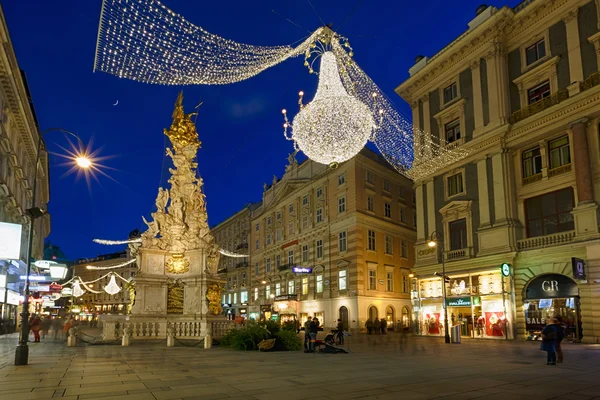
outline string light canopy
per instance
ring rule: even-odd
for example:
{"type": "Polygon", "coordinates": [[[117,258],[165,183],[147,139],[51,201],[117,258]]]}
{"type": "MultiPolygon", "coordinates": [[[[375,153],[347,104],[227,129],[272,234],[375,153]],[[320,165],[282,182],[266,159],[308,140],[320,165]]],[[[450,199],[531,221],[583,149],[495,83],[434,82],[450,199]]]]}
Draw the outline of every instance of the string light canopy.
{"type": "Polygon", "coordinates": [[[325,26],[321,27],[297,46],[258,46],[239,43],[213,34],[191,23],[156,0],[103,0],[95,59],[94,69],[125,78],[146,83],[172,85],[227,84],[242,81],[286,60],[304,54],[309,73],[316,73],[313,66],[316,59],[321,58],[317,93],[311,103],[302,105],[304,92],[300,92],[300,110],[291,123],[284,112],[284,135],[295,143],[295,147],[317,162],[334,166],[356,155],[370,139],[389,163],[401,173],[415,180],[421,179],[441,168],[465,158],[469,153],[458,146],[449,145],[442,138],[432,137],[429,132],[415,131],[408,119],[401,115],[390,100],[357,64],[353,59],[354,53],[347,39],[325,26]]]}

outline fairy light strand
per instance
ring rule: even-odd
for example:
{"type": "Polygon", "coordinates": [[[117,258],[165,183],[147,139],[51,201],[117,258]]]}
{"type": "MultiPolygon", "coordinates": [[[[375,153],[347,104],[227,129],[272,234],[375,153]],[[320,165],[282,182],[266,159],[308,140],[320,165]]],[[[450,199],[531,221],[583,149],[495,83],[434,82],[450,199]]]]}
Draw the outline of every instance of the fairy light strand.
{"type": "Polygon", "coordinates": [[[139,238],[135,238],[137,239],[121,240],[111,240],[97,239],[93,239],[93,242],[100,244],[107,245],[118,245],[136,243],[141,243],[143,239],[139,238]]]}
{"type": "Polygon", "coordinates": [[[91,270],[106,270],[122,268],[126,266],[130,265],[136,262],[136,258],[134,258],[124,262],[116,265],[100,267],[98,266],[88,265],[87,264],[86,269],[91,270]]]}

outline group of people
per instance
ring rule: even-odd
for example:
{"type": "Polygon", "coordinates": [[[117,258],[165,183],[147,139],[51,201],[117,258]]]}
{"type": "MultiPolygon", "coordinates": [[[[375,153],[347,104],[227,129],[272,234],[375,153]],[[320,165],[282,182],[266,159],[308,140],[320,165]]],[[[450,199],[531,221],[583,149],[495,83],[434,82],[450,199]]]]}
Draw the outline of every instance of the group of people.
{"type": "Polygon", "coordinates": [[[566,328],[561,317],[559,316],[551,319],[549,323],[542,331],[542,337],[541,350],[547,352],[547,365],[555,365],[558,363],[563,363],[563,353],[561,345],[566,336],[566,328]]]}
{"type": "Polygon", "coordinates": [[[315,345],[320,325],[320,323],[317,317],[312,318],[309,316],[303,326],[305,332],[304,349],[305,353],[315,352],[315,345]]]}
{"type": "Polygon", "coordinates": [[[60,332],[62,331],[65,338],[70,328],[74,326],[74,320],[70,317],[63,321],[63,320],[57,318],[45,317],[43,318],[36,314],[33,314],[29,320],[29,329],[33,334],[34,338],[34,342],[40,342],[41,338],[45,338],[48,333],[52,330],[54,334],[54,339],[58,338],[60,332]]]}
{"type": "Polygon", "coordinates": [[[373,320],[370,319],[366,321],[365,326],[367,330],[367,334],[371,335],[372,334],[387,334],[387,322],[385,318],[381,318],[381,320],[380,321],[377,317],[373,320]]]}

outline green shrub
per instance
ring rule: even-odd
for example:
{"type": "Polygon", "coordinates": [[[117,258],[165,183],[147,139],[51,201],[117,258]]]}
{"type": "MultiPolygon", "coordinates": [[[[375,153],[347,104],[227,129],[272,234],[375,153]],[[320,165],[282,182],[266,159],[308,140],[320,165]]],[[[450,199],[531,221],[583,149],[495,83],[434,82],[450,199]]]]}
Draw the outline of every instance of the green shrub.
{"type": "Polygon", "coordinates": [[[258,349],[258,345],[261,341],[270,337],[269,331],[253,322],[248,322],[245,326],[238,329],[233,329],[226,334],[221,340],[221,345],[225,347],[230,347],[237,350],[245,351],[258,349]]]}
{"type": "Polygon", "coordinates": [[[292,321],[287,321],[282,325],[281,329],[284,331],[297,332],[297,326],[296,322],[292,321]]]}
{"type": "Polygon", "coordinates": [[[301,340],[295,330],[294,331],[282,330],[275,335],[276,340],[275,349],[285,351],[297,351],[301,349],[303,345],[301,340]]]}
{"type": "Polygon", "coordinates": [[[276,321],[269,320],[265,320],[258,323],[260,324],[258,325],[268,330],[271,336],[275,336],[281,329],[281,328],[280,324],[276,321]]]}

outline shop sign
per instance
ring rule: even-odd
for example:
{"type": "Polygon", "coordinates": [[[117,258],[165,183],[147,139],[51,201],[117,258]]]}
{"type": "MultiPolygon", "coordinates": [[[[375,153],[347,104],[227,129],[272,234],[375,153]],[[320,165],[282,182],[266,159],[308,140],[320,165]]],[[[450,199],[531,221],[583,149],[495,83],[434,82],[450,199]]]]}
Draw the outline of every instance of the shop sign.
{"type": "Polygon", "coordinates": [[[502,275],[506,277],[510,276],[511,270],[510,265],[506,263],[503,263],[501,266],[501,271],[502,275]]]}
{"type": "Polygon", "coordinates": [[[293,294],[294,295],[284,295],[276,296],[274,299],[274,301],[282,301],[297,300],[297,295],[293,294]]]}
{"type": "Polygon", "coordinates": [[[447,298],[446,301],[446,305],[449,307],[470,307],[471,305],[471,298],[469,297],[462,297],[460,298],[447,298]]]}
{"type": "Polygon", "coordinates": [[[572,260],[572,264],[573,276],[575,279],[585,279],[585,264],[583,260],[578,258],[573,257],[571,260],[572,260]]]}
{"type": "MultiPolygon", "coordinates": [[[[36,281],[43,282],[47,280],[47,278],[50,278],[50,276],[40,275],[30,275],[29,277],[29,281],[36,281]]],[[[26,275],[22,275],[21,277],[20,275],[20,280],[26,281],[27,280],[27,276],[26,275]]]]}
{"type": "Polygon", "coordinates": [[[6,303],[8,304],[15,305],[19,305],[20,299],[21,296],[17,292],[10,290],[8,290],[6,294],[6,303]]]}
{"type": "Polygon", "coordinates": [[[20,258],[22,233],[22,225],[10,223],[0,222],[0,259],[17,260],[20,258]]]}
{"type": "Polygon", "coordinates": [[[267,312],[271,312],[272,308],[271,309],[271,305],[261,305],[260,309],[262,313],[267,312]]]}
{"type": "Polygon", "coordinates": [[[293,267],[292,270],[293,273],[298,274],[311,274],[312,272],[312,268],[310,267],[293,267]]]}
{"type": "Polygon", "coordinates": [[[525,298],[528,299],[564,298],[579,297],[579,290],[577,284],[567,276],[558,274],[547,274],[533,278],[527,286],[525,298]]]}
{"type": "Polygon", "coordinates": [[[55,306],[55,302],[51,301],[46,301],[42,303],[42,305],[44,308],[49,307],[53,307],[55,306]]]}
{"type": "Polygon", "coordinates": [[[33,292],[49,292],[50,290],[50,286],[30,285],[30,291],[33,292]]]}

